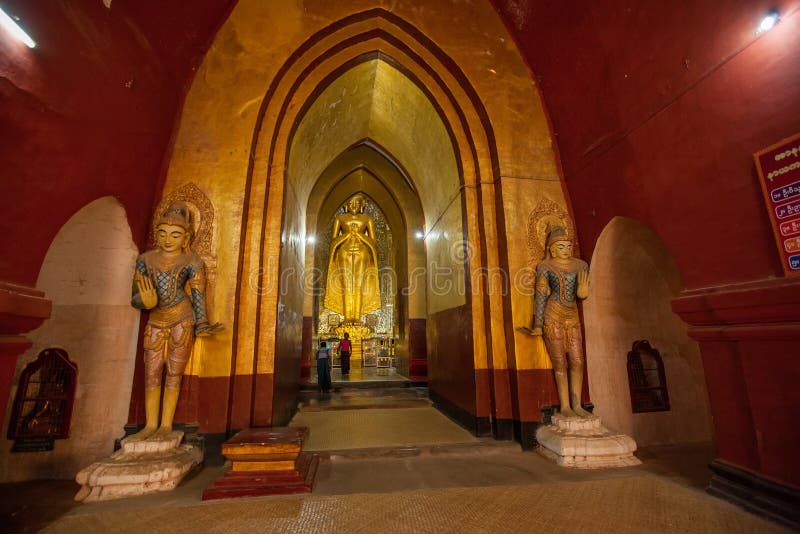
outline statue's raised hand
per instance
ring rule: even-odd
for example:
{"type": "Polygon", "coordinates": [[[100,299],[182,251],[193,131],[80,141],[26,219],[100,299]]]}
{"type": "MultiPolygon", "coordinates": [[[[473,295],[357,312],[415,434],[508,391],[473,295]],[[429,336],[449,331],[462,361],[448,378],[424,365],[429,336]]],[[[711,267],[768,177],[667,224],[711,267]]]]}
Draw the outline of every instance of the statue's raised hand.
{"type": "Polygon", "coordinates": [[[135,276],[136,285],[144,308],[151,309],[157,305],[158,301],[158,296],[149,277],[145,277],[138,271],[136,271],[135,276]]]}
{"type": "Polygon", "coordinates": [[[587,298],[589,291],[589,275],[588,271],[584,270],[578,272],[577,276],[577,280],[578,284],[577,287],[576,294],[578,298],[583,299],[587,298]]]}

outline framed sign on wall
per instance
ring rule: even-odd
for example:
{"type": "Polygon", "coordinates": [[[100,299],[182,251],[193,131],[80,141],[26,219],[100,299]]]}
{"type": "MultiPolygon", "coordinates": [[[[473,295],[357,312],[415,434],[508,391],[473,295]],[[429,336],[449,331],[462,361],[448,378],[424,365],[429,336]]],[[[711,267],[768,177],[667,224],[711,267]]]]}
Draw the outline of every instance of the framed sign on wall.
{"type": "Polygon", "coordinates": [[[788,276],[800,276],[800,132],[758,152],[754,156],[760,183],[773,229],[773,233],[778,247],[784,273],[788,276]]]}

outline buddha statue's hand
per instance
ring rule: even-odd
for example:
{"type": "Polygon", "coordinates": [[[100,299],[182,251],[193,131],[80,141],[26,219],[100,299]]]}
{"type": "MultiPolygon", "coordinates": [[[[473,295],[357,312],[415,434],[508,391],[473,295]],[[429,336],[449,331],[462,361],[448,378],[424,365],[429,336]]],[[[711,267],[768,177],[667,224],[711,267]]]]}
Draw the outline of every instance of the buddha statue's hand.
{"type": "Polygon", "coordinates": [[[195,325],[195,337],[208,337],[218,333],[224,330],[224,326],[220,323],[209,324],[208,322],[203,322],[195,325]]]}
{"type": "Polygon", "coordinates": [[[363,243],[371,249],[375,250],[376,246],[376,242],[374,238],[373,240],[369,235],[359,232],[354,235],[363,243]]]}
{"type": "Polygon", "coordinates": [[[589,291],[589,274],[586,270],[578,272],[577,277],[578,286],[577,284],[576,296],[580,299],[584,299],[587,298],[589,291]]]}
{"type": "Polygon", "coordinates": [[[143,305],[145,309],[151,309],[157,306],[158,300],[158,296],[155,290],[151,279],[142,275],[139,271],[136,271],[135,276],[136,285],[143,305]]]}
{"type": "Polygon", "coordinates": [[[527,335],[532,336],[541,336],[543,332],[541,327],[535,327],[531,328],[526,326],[518,327],[516,330],[527,335]]]}
{"type": "Polygon", "coordinates": [[[349,233],[343,233],[334,239],[331,244],[331,250],[334,250],[346,241],[351,237],[349,233]]]}

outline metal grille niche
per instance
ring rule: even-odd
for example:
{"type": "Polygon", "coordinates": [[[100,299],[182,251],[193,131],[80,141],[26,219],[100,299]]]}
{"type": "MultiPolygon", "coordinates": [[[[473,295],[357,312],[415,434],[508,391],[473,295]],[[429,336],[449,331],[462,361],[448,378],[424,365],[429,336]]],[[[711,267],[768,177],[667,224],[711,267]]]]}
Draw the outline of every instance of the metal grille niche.
{"type": "Polygon", "coordinates": [[[640,340],[633,343],[632,350],[628,353],[627,366],[632,409],[632,413],[640,413],[662,411],[670,411],[670,405],[663,362],[659,352],[651,346],[647,340],[640,340]]]}
{"type": "Polygon", "coordinates": [[[51,348],[41,352],[36,360],[28,365],[21,374],[8,429],[8,438],[12,440],[33,438],[68,439],[77,377],[77,366],[69,360],[67,353],[61,349],[51,348]]]}

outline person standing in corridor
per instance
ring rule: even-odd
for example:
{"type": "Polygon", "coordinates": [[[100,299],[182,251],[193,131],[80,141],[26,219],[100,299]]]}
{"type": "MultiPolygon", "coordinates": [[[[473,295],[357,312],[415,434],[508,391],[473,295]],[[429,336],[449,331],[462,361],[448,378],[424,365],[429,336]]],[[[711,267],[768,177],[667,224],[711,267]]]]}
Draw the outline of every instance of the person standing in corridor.
{"type": "Polygon", "coordinates": [[[349,337],[349,333],[345,332],[344,335],[344,339],[341,340],[339,344],[340,357],[341,361],[341,372],[343,376],[349,376],[350,364],[350,358],[352,351],[352,343],[349,337]]]}
{"type": "Polygon", "coordinates": [[[325,341],[320,341],[320,346],[316,354],[318,386],[320,391],[325,394],[328,394],[332,386],[331,382],[330,367],[330,350],[328,349],[325,341]]]}

